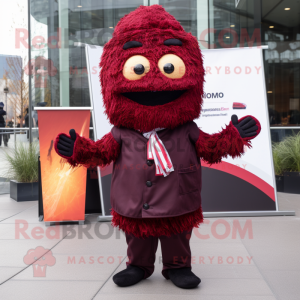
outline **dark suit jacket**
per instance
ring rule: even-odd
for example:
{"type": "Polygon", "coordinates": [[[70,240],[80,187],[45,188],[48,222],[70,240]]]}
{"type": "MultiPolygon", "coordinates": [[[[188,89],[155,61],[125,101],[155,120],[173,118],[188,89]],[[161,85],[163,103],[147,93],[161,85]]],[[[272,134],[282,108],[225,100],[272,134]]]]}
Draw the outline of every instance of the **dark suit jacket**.
{"type": "Polygon", "coordinates": [[[197,210],[201,205],[201,169],[200,160],[196,154],[195,144],[199,137],[200,131],[195,122],[190,122],[172,129],[165,129],[157,133],[159,137],[165,146],[169,154],[175,170],[166,177],[155,175],[155,167],[152,161],[147,161],[146,149],[148,140],[140,133],[131,129],[113,127],[111,132],[114,138],[121,147],[121,152],[118,158],[114,164],[111,189],[111,198],[112,208],[118,213],[123,216],[135,218],[149,218],[170,217],[182,215],[197,210]]]}

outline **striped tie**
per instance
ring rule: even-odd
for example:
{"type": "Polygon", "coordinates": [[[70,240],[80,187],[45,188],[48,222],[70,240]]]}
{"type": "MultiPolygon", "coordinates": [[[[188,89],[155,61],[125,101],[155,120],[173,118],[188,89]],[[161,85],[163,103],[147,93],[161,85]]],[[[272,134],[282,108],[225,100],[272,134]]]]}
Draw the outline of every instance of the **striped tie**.
{"type": "Polygon", "coordinates": [[[158,128],[146,133],[143,133],[143,136],[148,139],[147,146],[147,159],[150,160],[154,160],[154,161],[156,168],[156,176],[162,176],[162,174],[165,178],[167,176],[171,173],[170,172],[174,171],[173,165],[170,158],[168,153],[162,142],[159,138],[157,134],[157,131],[163,130],[163,128],[158,128]]]}

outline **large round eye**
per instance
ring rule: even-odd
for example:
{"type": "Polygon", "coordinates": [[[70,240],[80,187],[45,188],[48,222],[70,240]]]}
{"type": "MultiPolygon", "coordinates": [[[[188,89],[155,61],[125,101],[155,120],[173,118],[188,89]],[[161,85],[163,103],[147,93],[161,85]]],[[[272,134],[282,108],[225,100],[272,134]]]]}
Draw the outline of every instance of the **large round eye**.
{"type": "Polygon", "coordinates": [[[167,54],[163,56],[162,56],[158,62],[158,66],[160,70],[165,76],[169,78],[176,79],[180,78],[184,75],[186,70],[185,65],[182,59],[176,55],[172,54],[167,54]]]}
{"type": "Polygon", "coordinates": [[[136,65],[135,65],[133,69],[134,71],[137,75],[141,75],[145,72],[145,68],[142,64],[138,64],[136,65]]]}
{"type": "Polygon", "coordinates": [[[125,62],[123,69],[123,76],[129,80],[138,80],[140,79],[149,72],[150,68],[150,64],[149,60],[145,57],[140,55],[136,55],[131,57],[125,62]]]}

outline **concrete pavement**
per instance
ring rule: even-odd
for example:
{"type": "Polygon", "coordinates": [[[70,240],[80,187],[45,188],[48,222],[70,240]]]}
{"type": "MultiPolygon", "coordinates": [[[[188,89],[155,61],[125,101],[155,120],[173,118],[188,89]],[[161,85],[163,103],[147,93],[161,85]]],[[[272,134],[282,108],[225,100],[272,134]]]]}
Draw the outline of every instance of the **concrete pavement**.
{"type": "Polygon", "coordinates": [[[25,300],[46,299],[121,299],[128,300],[153,299],[175,300],[179,299],[224,300],[298,300],[300,292],[300,262],[299,258],[300,242],[300,196],[296,195],[279,193],[279,209],[284,210],[296,210],[296,217],[266,217],[210,219],[192,234],[191,245],[193,260],[193,270],[202,280],[200,286],[193,290],[184,290],[177,288],[169,281],[164,279],[161,274],[162,267],[160,245],[158,248],[155,272],[151,277],[134,286],[126,288],[118,288],[111,279],[114,274],[125,268],[126,258],[126,242],[123,234],[117,230],[113,229],[109,223],[97,223],[94,215],[87,216],[88,225],[80,226],[74,224],[54,227],[45,227],[44,223],[38,221],[37,202],[17,203],[7,195],[0,195],[0,299],[11,300],[20,299],[25,300]],[[45,258],[36,262],[41,255],[45,258]],[[235,231],[239,226],[241,231],[235,231]]]}

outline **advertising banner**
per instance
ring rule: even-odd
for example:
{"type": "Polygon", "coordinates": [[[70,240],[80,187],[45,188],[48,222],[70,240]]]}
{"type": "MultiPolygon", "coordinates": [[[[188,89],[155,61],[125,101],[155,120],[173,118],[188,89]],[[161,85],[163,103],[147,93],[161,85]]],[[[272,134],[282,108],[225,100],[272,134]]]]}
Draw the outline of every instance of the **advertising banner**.
{"type": "Polygon", "coordinates": [[[218,132],[231,121],[231,117],[234,113],[240,118],[247,115],[252,115],[260,121],[262,129],[260,134],[252,141],[252,149],[244,148],[245,153],[241,158],[235,159],[229,158],[223,159],[221,163],[210,166],[202,161],[203,180],[202,197],[203,210],[207,212],[224,211],[252,211],[277,210],[276,195],[268,114],[262,53],[262,49],[255,48],[233,49],[203,50],[205,68],[206,72],[204,89],[205,93],[201,116],[196,122],[202,131],[210,134],[218,132]]]}
{"type": "Polygon", "coordinates": [[[40,155],[42,186],[44,217],[44,222],[65,221],[84,221],[85,217],[86,181],[87,170],[83,167],[72,169],[68,163],[62,163],[62,158],[55,152],[54,143],[56,136],[61,133],[67,133],[73,128],[80,135],[89,138],[90,108],[81,108],[77,110],[73,108],[35,108],[38,110],[39,132],[40,155]]]}
{"type": "MultiPolygon", "coordinates": [[[[231,115],[235,114],[240,118],[246,115],[253,115],[261,122],[262,130],[259,136],[252,141],[253,149],[245,148],[245,154],[239,159],[226,158],[219,164],[210,166],[202,161],[202,200],[204,215],[209,216],[231,215],[228,213],[244,215],[268,215],[279,214],[277,206],[276,193],[271,147],[264,73],[262,55],[262,49],[237,48],[235,49],[205,50],[203,52],[206,72],[205,93],[202,113],[199,119],[195,121],[203,131],[211,134],[218,132],[230,122],[231,115]]],[[[86,45],[86,52],[90,89],[91,100],[94,108],[93,113],[95,138],[99,139],[111,130],[112,126],[104,114],[104,110],[99,79],[99,63],[103,48],[99,46],[86,45]]],[[[110,215],[110,192],[112,165],[102,169],[98,169],[101,204],[103,213],[102,220],[110,215]]]]}

